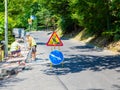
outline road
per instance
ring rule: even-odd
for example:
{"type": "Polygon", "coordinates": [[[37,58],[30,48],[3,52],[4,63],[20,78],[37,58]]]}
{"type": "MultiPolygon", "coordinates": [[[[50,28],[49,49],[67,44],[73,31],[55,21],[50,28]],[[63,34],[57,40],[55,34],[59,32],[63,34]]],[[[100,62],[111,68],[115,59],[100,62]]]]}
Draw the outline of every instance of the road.
{"type": "Polygon", "coordinates": [[[38,45],[37,48],[37,61],[30,64],[32,68],[32,70],[24,71],[21,72],[17,75],[6,80],[3,80],[0,86],[0,90],[120,90],[120,56],[115,55],[111,52],[107,50],[103,50],[94,46],[85,44],[85,43],[77,41],[70,39],[63,38],[61,39],[64,45],[65,46],[60,47],[60,51],[64,54],[64,60],[63,64],[50,66],[50,62],[48,57],[50,52],[51,52],[52,48],[45,45],[49,38],[52,32],[38,31],[36,32],[31,32],[31,34],[35,39],[36,40],[38,45]]]}

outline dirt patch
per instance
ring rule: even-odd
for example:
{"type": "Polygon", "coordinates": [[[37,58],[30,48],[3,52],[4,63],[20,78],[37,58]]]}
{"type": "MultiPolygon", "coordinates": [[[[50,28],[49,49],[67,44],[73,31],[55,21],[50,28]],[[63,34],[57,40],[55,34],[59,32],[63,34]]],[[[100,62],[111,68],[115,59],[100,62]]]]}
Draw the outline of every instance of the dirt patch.
{"type": "Polygon", "coordinates": [[[69,38],[84,42],[88,44],[91,44],[101,48],[110,50],[114,52],[116,54],[120,54],[120,41],[114,42],[113,42],[106,37],[101,36],[99,37],[98,37],[87,32],[85,31],[87,30],[83,30],[78,32],[73,32],[69,34],[65,35],[62,36],[68,38],[69,38]]]}
{"type": "Polygon", "coordinates": [[[119,54],[120,54],[120,41],[116,41],[118,42],[114,42],[108,45],[107,48],[119,54]]]}

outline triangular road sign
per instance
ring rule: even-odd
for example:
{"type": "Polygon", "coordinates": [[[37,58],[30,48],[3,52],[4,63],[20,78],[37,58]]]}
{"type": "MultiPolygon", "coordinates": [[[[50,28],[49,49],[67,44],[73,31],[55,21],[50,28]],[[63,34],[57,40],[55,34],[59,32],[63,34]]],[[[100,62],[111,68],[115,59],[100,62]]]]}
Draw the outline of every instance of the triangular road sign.
{"type": "Polygon", "coordinates": [[[57,32],[53,32],[46,45],[49,46],[63,46],[63,43],[62,42],[56,33],[57,32]]]}

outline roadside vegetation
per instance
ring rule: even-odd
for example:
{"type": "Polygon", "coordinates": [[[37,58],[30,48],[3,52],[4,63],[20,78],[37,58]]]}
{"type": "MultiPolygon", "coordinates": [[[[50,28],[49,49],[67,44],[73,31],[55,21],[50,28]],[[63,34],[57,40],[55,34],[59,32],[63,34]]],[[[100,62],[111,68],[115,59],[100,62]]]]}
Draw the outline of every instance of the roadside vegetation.
{"type": "MultiPolygon", "coordinates": [[[[8,31],[9,29],[8,37],[12,36],[12,29],[16,27],[24,28],[28,31],[30,30],[28,22],[28,19],[30,19],[30,16],[33,15],[36,17],[32,22],[32,30],[37,30],[50,28],[53,30],[57,30],[61,32],[61,35],[66,36],[66,35],[72,37],[76,38],[80,40],[88,40],[85,42],[90,42],[95,44],[101,47],[106,47],[110,48],[116,46],[117,44],[117,50],[120,45],[119,43],[118,43],[120,39],[120,0],[59,0],[61,1],[55,0],[8,0],[8,31]]],[[[4,0],[1,0],[0,3],[0,40],[4,40],[4,0]]],[[[10,37],[9,40],[10,43],[12,40],[10,37]]]]}

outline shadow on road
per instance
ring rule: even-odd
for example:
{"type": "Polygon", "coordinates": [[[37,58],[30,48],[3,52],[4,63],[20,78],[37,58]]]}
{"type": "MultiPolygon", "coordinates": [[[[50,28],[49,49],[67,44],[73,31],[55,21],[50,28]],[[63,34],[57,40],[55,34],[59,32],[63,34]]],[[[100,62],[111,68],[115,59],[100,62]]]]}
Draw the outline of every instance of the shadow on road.
{"type": "Polygon", "coordinates": [[[113,86],[115,89],[116,90],[120,90],[120,85],[113,85],[113,86]]]}
{"type": "MultiPolygon", "coordinates": [[[[120,58],[119,54],[118,56],[99,56],[89,55],[73,54],[74,53],[70,54],[67,53],[69,50],[65,52],[62,53],[65,53],[65,57],[66,56],[63,63],[65,64],[61,65],[53,65],[52,69],[54,70],[46,70],[44,71],[45,73],[50,75],[53,74],[61,75],[69,73],[75,73],[86,70],[99,71],[106,69],[113,69],[119,67],[120,67],[120,58]]],[[[70,47],[70,50],[72,50],[75,52],[77,49],[77,52],[86,52],[93,53],[90,51],[100,52],[102,51],[102,49],[94,47],[95,46],[90,45],[86,44],[88,45],[76,46],[70,47]]],[[[49,67],[50,67],[50,64],[46,65],[49,67]]]]}
{"type": "Polygon", "coordinates": [[[104,50],[101,48],[99,48],[95,46],[88,44],[81,46],[76,46],[69,48],[72,49],[82,52],[84,52],[95,51],[100,52],[104,50]]]}
{"type": "MultiPolygon", "coordinates": [[[[75,73],[87,70],[91,70],[96,72],[97,71],[101,71],[107,69],[114,69],[120,67],[120,56],[105,56],[101,57],[103,56],[99,57],[101,56],[84,55],[69,55],[69,58],[65,58],[63,66],[61,65],[63,64],[59,65],[53,65],[52,69],[44,70],[45,73],[49,75],[57,74],[58,75],[63,75],[69,73],[75,73]]],[[[50,67],[50,64],[47,64],[48,67],[50,67]]]]}
{"type": "MultiPolygon", "coordinates": [[[[62,66],[62,64],[58,65],[53,65],[52,69],[44,70],[45,73],[49,75],[53,75],[54,74],[59,75],[63,75],[69,73],[75,73],[87,70],[91,70],[96,72],[97,71],[101,71],[107,69],[114,69],[120,67],[120,55],[108,56],[101,56],[87,55],[83,55],[79,54],[79,53],[74,55],[74,53],[73,54],[69,53],[66,53],[70,51],[69,50],[65,50],[64,53],[65,53],[64,55],[68,57],[65,57],[63,64],[62,66]]],[[[86,52],[93,53],[90,51],[95,51],[94,53],[100,52],[103,50],[99,48],[95,48],[94,46],[88,45],[84,45],[82,46],[74,46],[69,48],[74,51],[73,52],[75,52],[76,49],[78,53],[79,52],[86,52]]],[[[47,64],[48,67],[50,67],[50,64],[47,64]]],[[[119,72],[119,70],[116,70],[116,72],[119,72]]]]}
{"type": "Polygon", "coordinates": [[[46,45],[46,43],[42,42],[37,42],[37,45],[46,45]]]}
{"type": "Polygon", "coordinates": [[[11,86],[15,86],[17,82],[18,82],[24,81],[24,79],[20,79],[15,77],[16,76],[12,76],[12,77],[7,79],[1,80],[0,81],[0,89],[5,88],[11,86]],[[11,83],[12,81],[12,85],[11,83]]]}

